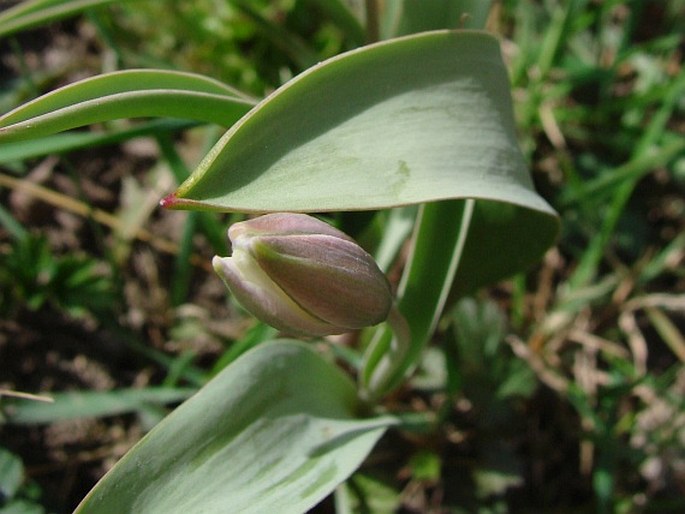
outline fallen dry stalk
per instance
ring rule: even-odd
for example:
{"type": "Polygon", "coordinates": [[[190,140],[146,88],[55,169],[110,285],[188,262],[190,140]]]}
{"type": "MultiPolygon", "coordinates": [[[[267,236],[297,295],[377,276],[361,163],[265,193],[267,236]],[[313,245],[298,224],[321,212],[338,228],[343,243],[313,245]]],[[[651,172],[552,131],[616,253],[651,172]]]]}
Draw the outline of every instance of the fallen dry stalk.
{"type": "MultiPolygon", "coordinates": [[[[91,207],[85,203],[53,190],[33,183],[14,178],[5,174],[0,173],[0,185],[14,190],[21,191],[55,207],[91,219],[116,231],[121,232],[121,222],[117,217],[103,210],[91,207]]],[[[133,236],[137,239],[147,243],[158,251],[173,255],[179,253],[177,244],[169,240],[156,236],[144,228],[139,228],[133,236]]],[[[209,263],[197,255],[191,255],[190,260],[192,264],[210,271],[211,267],[209,263]]]]}

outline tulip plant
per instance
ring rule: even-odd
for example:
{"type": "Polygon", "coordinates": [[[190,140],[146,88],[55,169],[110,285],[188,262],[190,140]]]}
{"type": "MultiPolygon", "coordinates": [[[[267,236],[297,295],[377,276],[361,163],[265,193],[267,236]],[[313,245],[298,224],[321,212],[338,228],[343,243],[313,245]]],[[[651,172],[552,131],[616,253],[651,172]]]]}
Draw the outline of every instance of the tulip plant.
{"type": "Polygon", "coordinates": [[[400,387],[419,364],[447,301],[527,268],[554,242],[558,228],[556,213],[535,191],[516,139],[507,74],[496,37],[476,29],[485,24],[489,1],[455,0],[416,8],[412,2],[390,2],[369,21],[378,23],[379,40],[315,65],[258,102],[228,86],[202,76],[170,71],[132,70],[95,77],[50,93],[0,117],[0,141],[8,143],[119,117],[164,116],[223,124],[228,130],[185,182],[161,202],[165,208],[247,213],[248,220],[230,226],[231,255],[214,257],[213,266],[232,294],[247,310],[282,333],[243,354],[152,430],[98,483],[78,508],[77,513],[305,512],[331,493],[359,467],[386,431],[404,428],[402,416],[383,408],[383,398],[400,387]],[[385,223],[381,242],[371,255],[341,231],[308,214],[360,210],[377,211],[385,223]],[[344,332],[355,332],[360,358],[351,372],[338,366],[317,342],[344,332]],[[385,274],[407,240],[411,247],[400,282],[391,286],[385,274]],[[437,16],[423,16],[433,8],[437,16]]]}

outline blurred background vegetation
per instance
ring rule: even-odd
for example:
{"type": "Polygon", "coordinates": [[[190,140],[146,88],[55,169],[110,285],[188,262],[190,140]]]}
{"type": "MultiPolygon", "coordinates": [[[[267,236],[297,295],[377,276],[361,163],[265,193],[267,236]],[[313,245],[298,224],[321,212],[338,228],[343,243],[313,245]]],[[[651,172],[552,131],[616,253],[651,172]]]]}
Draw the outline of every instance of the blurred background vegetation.
{"type": "MultiPolygon", "coordinates": [[[[393,410],[434,414],[433,426],[392,432],[345,486],[351,501],[344,512],[507,513],[558,512],[685,513],[685,193],[685,0],[503,0],[494,2],[487,28],[499,36],[510,73],[521,142],[539,192],[561,213],[563,229],[558,244],[535,269],[450,305],[418,374],[386,403],[393,410]]],[[[218,128],[183,123],[121,120],[88,129],[88,138],[45,156],[45,141],[0,147],[0,417],[0,512],[70,512],[99,477],[169,410],[245,350],[274,333],[254,322],[229,299],[208,265],[213,253],[226,254],[225,226],[236,216],[160,211],[156,205],[192,168],[222,133],[218,128]],[[16,391],[55,396],[59,407],[46,410],[43,401],[16,398],[16,391]]],[[[0,113],[51,89],[97,73],[138,67],[199,71],[260,98],[317,61],[363,44],[366,38],[332,2],[312,0],[200,0],[193,2],[120,2],[0,39],[0,113]]],[[[339,215],[336,221],[372,249],[386,217],[381,213],[339,215]]],[[[364,17],[363,2],[350,2],[352,13],[364,17]]],[[[333,512],[332,499],[316,511],[333,512]]]]}

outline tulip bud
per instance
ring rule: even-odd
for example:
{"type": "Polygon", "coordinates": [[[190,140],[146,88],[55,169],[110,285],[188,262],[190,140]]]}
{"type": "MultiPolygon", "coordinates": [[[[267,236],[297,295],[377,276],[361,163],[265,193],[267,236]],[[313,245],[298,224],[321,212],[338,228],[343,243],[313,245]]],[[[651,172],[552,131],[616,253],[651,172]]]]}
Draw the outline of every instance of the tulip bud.
{"type": "Polygon", "coordinates": [[[239,302],[259,319],[286,333],[315,336],[337,334],[380,323],[386,319],[393,303],[389,283],[371,256],[347,235],[325,223],[308,215],[291,213],[280,213],[266,215],[232,225],[227,232],[232,245],[232,255],[228,257],[213,257],[213,267],[239,302]]]}

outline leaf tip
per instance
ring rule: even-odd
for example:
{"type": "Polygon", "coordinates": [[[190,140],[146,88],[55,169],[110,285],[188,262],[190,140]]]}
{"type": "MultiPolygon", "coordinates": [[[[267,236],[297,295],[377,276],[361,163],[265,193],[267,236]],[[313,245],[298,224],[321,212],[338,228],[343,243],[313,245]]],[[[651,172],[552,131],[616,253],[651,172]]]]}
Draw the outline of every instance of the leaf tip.
{"type": "Polygon", "coordinates": [[[209,210],[209,208],[200,201],[184,198],[178,195],[180,190],[169,194],[160,200],[159,205],[163,208],[173,210],[181,210],[185,209],[198,210],[209,210]]]}
{"type": "Polygon", "coordinates": [[[159,201],[160,206],[164,208],[171,209],[178,208],[179,200],[175,193],[171,193],[163,198],[159,201]]]}
{"type": "Polygon", "coordinates": [[[161,199],[159,203],[161,207],[174,210],[194,208],[192,206],[196,206],[197,202],[179,197],[177,191],[168,195],[161,199]]]}

